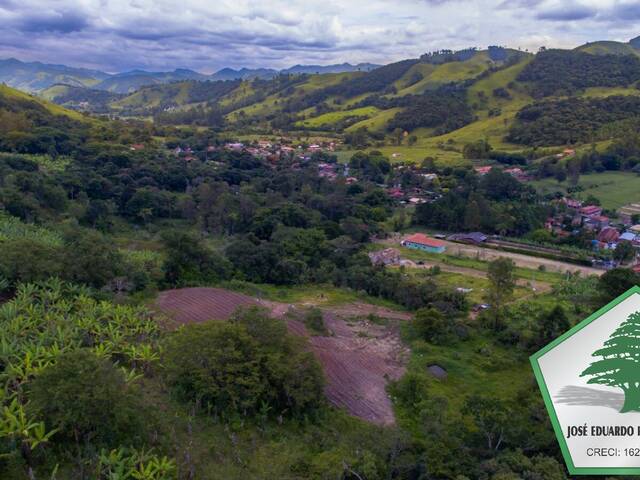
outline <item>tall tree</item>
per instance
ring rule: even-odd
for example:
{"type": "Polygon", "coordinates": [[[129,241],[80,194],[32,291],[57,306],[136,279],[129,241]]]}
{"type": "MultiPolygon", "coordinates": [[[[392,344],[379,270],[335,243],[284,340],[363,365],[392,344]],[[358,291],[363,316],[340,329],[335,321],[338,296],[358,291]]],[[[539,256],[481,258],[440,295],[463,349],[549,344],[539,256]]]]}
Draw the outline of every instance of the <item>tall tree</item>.
{"type": "Polygon", "coordinates": [[[582,372],[580,376],[591,376],[587,383],[604,385],[612,387],[617,387],[623,390],[625,397],[624,403],[620,411],[622,413],[630,411],[640,411],[640,385],[638,381],[640,374],[640,310],[630,315],[611,335],[602,348],[594,352],[591,356],[603,358],[594,362],[582,372]]]}
{"type": "Polygon", "coordinates": [[[631,243],[627,241],[620,241],[617,245],[614,251],[613,256],[614,258],[622,263],[624,263],[630,260],[634,259],[636,253],[635,249],[631,243]]]}
{"type": "Polygon", "coordinates": [[[608,302],[612,300],[636,285],[640,285],[640,275],[632,270],[627,268],[615,268],[602,275],[598,281],[598,289],[601,294],[603,302],[608,302]]]}
{"type": "Polygon", "coordinates": [[[494,328],[498,328],[505,303],[510,299],[516,286],[515,271],[515,264],[511,259],[503,257],[495,260],[490,263],[488,269],[487,277],[490,283],[486,295],[486,299],[490,304],[493,311],[494,324],[494,328]]]}
{"type": "Polygon", "coordinates": [[[568,318],[562,305],[558,304],[550,311],[543,314],[539,320],[539,346],[546,345],[565,331],[571,326],[568,318]]]}

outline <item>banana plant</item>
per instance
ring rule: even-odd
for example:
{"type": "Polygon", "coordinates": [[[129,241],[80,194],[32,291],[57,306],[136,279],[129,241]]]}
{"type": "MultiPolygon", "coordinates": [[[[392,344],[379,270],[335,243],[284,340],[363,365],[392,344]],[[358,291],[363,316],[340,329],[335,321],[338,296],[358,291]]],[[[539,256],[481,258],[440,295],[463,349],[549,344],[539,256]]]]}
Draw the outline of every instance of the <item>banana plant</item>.
{"type": "Polygon", "coordinates": [[[28,419],[23,405],[14,398],[9,405],[5,406],[2,411],[2,415],[0,418],[0,437],[12,437],[17,438],[28,445],[31,450],[33,450],[42,444],[48,442],[53,435],[57,433],[58,429],[47,431],[44,422],[36,422],[28,419]]]}
{"type": "Polygon", "coordinates": [[[176,469],[175,462],[166,457],[152,457],[148,462],[139,464],[136,469],[132,473],[132,478],[136,480],[167,480],[175,478],[176,469]]]}

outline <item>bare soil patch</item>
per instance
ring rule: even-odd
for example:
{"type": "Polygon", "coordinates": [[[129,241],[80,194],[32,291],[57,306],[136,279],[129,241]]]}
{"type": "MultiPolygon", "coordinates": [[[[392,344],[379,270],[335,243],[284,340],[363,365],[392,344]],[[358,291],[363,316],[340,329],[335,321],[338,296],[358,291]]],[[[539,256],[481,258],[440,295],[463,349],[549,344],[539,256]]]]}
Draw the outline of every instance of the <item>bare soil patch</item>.
{"type": "Polygon", "coordinates": [[[310,348],[322,365],[326,380],[325,392],[328,400],[338,408],[343,408],[352,415],[380,425],[389,425],[395,422],[391,401],[386,391],[388,381],[399,379],[404,373],[408,352],[400,340],[398,322],[410,319],[410,314],[372,305],[357,303],[322,309],[324,324],[329,334],[323,336],[311,335],[299,317],[305,306],[258,300],[251,297],[222,289],[208,288],[190,288],[162,292],[156,303],[157,307],[180,323],[202,322],[212,319],[227,320],[237,308],[242,306],[261,305],[269,309],[272,315],[285,321],[290,332],[295,335],[306,337],[310,348]],[[373,323],[367,320],[369,313],[388,320],[385,324],[373,323]]]}
{"type": "Polygon", "coordinates": [[[197,323],[209,320],[228,320],[238,307],[245,306],[258,305],[257,301],[251,297],[224,289],[199,287],[170,290],[161,292],[156,301],[156,306],[164,313],[180,324],[189,323],[197,323]]]}

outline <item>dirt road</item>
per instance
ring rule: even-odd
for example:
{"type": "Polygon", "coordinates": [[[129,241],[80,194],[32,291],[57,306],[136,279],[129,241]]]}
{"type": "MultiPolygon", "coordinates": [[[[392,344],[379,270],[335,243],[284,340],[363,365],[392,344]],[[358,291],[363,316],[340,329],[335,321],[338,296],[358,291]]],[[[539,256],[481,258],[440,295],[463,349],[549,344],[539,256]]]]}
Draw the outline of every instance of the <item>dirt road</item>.
{"type": "MultiPolygon", "coordinates": [[[[455,255],[476,259],[483,261],[491,261],[503,257],[512,259],[517,266],[532,269],[537,269],[542,265],[547,271],[564,273],[568,271],[571,272],[578,272],[583,276],[593,275],[600,276],[606,271],[598,269],[550,259],[542,258],[524,254],[508,252],[500,250],[473,245],[457,243],[443,240],[446,245],[446,254],[457,256],[455,255]]],[[[379,241],[379,243],[390,246],[399,247],[399,238],[395,237],[379,241]]]]}
{"type": "Polygon", "coordinates": [[[568,271],[571,272],[579,272],[583,276],[594,275],[601,276],[605,271],[594,268],[561,261],[532,256],[524,254],[508,252],[494,249],[446,241],[448,254],[461,255],[486,261],[490,261],[502,257],[511,258],[517,266],[527,268],[536,269],[543,265],[548,271],[564,273],[568,271]]]}

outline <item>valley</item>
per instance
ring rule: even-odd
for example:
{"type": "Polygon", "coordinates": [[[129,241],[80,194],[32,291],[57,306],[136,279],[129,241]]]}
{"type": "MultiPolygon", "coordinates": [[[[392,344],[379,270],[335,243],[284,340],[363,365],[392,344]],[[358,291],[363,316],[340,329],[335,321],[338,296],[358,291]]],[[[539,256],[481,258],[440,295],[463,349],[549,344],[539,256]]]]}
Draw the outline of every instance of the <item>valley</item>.
{"type": "Polygon", "coordinates": [[[535,52],[498,46],[436,51],[388,63],[299,64],[288,68],[225,68],[206,74],[180,67],[166,71],[131,70],[115,73],[12,59],[0,61],[0,446],[0,477],[11,479],[185,480],[204,479],[479,480],[534,479],[562,480],[569,477],[530,368],[529,356],[640,281],[640,51],[637,40],[592,42],[573,49],[542,48],[535,52]]]}

